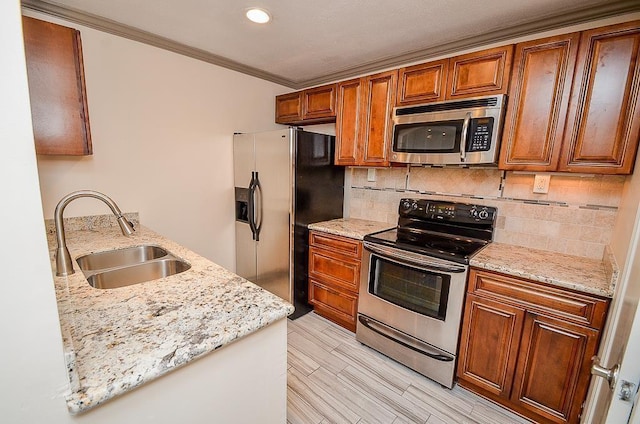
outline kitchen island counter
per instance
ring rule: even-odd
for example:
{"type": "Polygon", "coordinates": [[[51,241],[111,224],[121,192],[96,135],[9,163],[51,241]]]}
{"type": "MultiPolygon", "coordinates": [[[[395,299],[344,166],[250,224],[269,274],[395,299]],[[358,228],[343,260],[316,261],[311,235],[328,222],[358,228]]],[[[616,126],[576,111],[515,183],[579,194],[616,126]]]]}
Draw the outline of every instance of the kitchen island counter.
{"type": "MultiPolygon", "coordinates": [[[[228,344],[251,334],[293,313],[293,306],[276,296],[170,240],[144,227],[138,226],[131,237],[123,237],[113,220],[84,221],[78,218],[66,225],[67,245],[73,258],[93,252],[150,244],[161,246],[191,265],[191,269],[169,277],[114,289],[98,289],[91,287],[74,260],[75,273],[65,277],[54,277],[63,344],[70,385],[66,400],[69,411],[73,414],[85,411],[129,391],[228,344]]],[[[55,232],[48,222],[48,238],[54,275],[55,232]]]]}
{"type": "Polygon", "coordinates": [[[557,253],[501,243],[494,242],[485,247],[470,260],[470,266],[503,273],[582,292],[609,298],[613,296],[614,287],[619,274],[612,254],[605,254],[604,260],[598,260],[557,253]]]}

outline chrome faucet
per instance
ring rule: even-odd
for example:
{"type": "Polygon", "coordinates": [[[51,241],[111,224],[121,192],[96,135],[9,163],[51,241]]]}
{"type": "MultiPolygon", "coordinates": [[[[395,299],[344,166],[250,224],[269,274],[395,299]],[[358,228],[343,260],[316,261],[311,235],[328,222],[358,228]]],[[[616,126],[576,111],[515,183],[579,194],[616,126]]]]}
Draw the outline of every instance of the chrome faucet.
{"type": "Polygon", "coordinates": [[[64,276],[74,274],[74,270],[71,257],[66,245],[66,241],[63,220],[63,213],[66,206],[72,201],[78,198],[85,197],[92,197],[100,200],[107,204],[115,216],[124,236],[130,236],[135,231],[131,222],[126,219],[114,201],[107,196],[99,192],[90,190],[79,190],[71,193],[62,198],[56,206],[54,214],[57,241],[56,256],[56,276],[64,276]]]}

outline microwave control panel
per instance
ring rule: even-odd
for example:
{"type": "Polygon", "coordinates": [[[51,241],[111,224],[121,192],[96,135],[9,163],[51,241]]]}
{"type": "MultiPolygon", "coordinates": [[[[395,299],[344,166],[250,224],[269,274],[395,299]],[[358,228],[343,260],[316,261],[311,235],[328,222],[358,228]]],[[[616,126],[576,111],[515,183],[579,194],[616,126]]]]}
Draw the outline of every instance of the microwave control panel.
{"type": "Polygon", "coordinates": [[[490,117],[486,117],[484,118],[475,118],[470,121],[470,128],[466,150],[467,152],[486,151],[490,150],[491,146],[491,137],[493,132],[494,118],[490,117]]]}

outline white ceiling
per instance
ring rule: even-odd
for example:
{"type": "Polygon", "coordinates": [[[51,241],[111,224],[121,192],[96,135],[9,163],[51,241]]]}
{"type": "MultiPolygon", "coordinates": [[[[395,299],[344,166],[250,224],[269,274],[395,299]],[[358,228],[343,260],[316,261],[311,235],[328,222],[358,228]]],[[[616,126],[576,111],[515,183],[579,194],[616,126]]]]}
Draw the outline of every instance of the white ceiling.
{"type": "Polygon", "coordinates": [[[490,40],[504,39],[574,23],[632,11],[640,9],[640,1],[617,0],[292,0],[23,0],[23,6],[185,54],[295,88],[305,87],[361,74],[371,71],[485,44],[490,40]],[[244,16],[245,9],[253,6],[267,9],[274,19],[268,25],[250,23],[244,16]]]}

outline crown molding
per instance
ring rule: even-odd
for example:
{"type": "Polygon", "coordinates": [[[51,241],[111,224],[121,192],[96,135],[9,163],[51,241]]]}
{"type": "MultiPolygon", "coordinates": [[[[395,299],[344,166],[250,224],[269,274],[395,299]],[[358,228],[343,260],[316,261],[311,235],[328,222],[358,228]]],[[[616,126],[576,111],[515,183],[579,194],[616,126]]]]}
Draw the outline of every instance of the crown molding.
{"type": "Polygon", "coordinates": [[[431,58],[457,53],[461,51],[482,47],[494,43],[583,23],[587,22],[640,11],[640,2],[636,0],[623,0],[583,9],[563,14],[550,16],[537,20],[504,28],[479,35],[463,38],[455,41],[386,58],[342,70],[322,77],[296,82],[298,85],[306,88],[351,78],[358,75],[365,75],[385,69],[400,67],[408,63],[420,61],[427,61],[431,58]]]}
{"type": "Polygon", "coordinates": [[[260,70],[209,52],[186,45],[121,23],[77,10],[39,0],[22,0],[22,8],[43,13],[94,29],[166,50],[242,73],[291,88],[297,88],[300,84],[283,77],[260,70]]]}
{"type": "Polygon", "coordinates": [[[489,44],[591,21],[628,13],[640,11],[640,2],[633,0],[612,1],[604,4],[562,14],[554,15],[533,21],[515,25],[475,36],[464,38],[451,42],[370,62],[316,78],[305,80],[292,80],[260,70],[209,52],[199,49],[126,25],[88,13],[39,0],[22,0],[23,9],[40,12],[101,31],[173,52],[291,88],[298,89],[320,85],[331,82],[343,80],[389,68],[398,67],[411,62],[424,61],[437,56],[441,56],[484,46],[489,44]]]}

